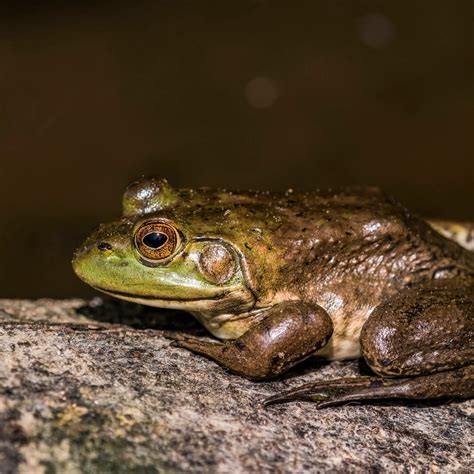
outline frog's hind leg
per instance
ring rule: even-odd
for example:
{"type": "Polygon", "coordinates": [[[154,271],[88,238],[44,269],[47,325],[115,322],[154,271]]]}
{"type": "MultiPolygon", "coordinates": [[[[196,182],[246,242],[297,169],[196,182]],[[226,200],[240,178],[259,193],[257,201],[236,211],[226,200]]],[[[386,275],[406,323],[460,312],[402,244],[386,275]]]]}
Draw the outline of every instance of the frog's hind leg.
{"type": "Polygon", "coordinates": [[[405,290],[374,310],[364,326],[361,335],[362,352],[369,366],[379,377],[359,377],[312,383],[275,396],[265,401],[265,405],[293,400],[309,400],[319,402],[319,408],[352,401],[393,398],[426,399],[451,397],[468,398],[474,396],[474,300],[474,282],[470,280],[447,280],[432,282],[420,287],[405,290]]]}
{"type": "Polygon", "coordinates": [[[468,398],[474,396],[474,364],[457,369],[413,378],[393,379],[374,377],[357,377],[309,383],[266,399],[263,403],[264,406],[298,400],[318,402],[318,408],[323,408],[353,401],[388,399],[430,399],[451,397],[452,398],[468,398]]]}

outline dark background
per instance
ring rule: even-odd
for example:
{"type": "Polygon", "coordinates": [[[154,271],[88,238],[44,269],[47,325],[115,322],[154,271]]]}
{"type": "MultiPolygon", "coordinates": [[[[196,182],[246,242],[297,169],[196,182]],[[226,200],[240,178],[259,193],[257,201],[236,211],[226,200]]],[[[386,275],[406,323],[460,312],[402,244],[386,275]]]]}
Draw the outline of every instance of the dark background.
{"type": "Polygon", "coordinates": [[[240,188],[305,189],[353,184],[376,184],[396,195],[418,214],[473,220],[474,132],[474,2],[437,0],[412,2],[336,0],[329,1],[174,1],[33,2],[0,6],[0,151],[1,169],[0,284],[2,297],[72,296],[93,294],[71,272],[69,261],[74,248],[99,222],[110,220],[119,214],[121,193],[128,182],[142,175],[165,175],[173,185],[188,187],[203,185],[240,188]]]}

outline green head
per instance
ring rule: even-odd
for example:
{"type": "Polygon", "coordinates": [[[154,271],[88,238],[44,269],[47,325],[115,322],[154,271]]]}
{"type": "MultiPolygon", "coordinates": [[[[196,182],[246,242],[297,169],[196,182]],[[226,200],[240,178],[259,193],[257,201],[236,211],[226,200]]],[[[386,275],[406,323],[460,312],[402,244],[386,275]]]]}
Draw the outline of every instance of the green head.
{"type": "Polygon", "coordinates": [[[120,298],[153,306],[185,309],[192,312],[212,314],[241,313],[250,310],[255,304],[255,288],[258,277],[254,269],[259,267],[263,273],[265,268],[256,262],[254,255],[263,262],[266,258],[261,250],[270,248],[261,232],[251,232],[256,229],[255,219],[247,212],[249,207],[254,205],[252,196],[237,195],[217,190],[174,190],[162,178],[134,182],[123,195],[123,217],[115,222],[103,225],[89,237],[75,253],[73,261],[73,269],[79,277],[94,288],[120,298]]]}

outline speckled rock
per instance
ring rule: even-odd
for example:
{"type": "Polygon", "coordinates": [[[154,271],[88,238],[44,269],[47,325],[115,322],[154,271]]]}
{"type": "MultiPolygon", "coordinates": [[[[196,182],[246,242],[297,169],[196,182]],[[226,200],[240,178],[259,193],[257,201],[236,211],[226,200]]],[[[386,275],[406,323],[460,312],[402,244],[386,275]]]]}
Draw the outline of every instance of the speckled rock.
{"type": "Polygon", "coordinates": [[[0,301],[0,473],[93,473],[218,472],[362,472],[473,471],[472,445],[473,431],[472,417],[474,405],[472,401],[440,403],[389,403],[359,404],[319,410],[311,403],[299,403],[260,408],[257,402],[277,392],[311,380],[356,375],[361,371],[357,362],[322,364],[311,360],[276,382],[254,383],[233,375],[209,360],[172,346],[156,332],[160,328],[181,328],[190,332],[201,331],[192,318],[182,313],[161,311],[98,299],[89,302],[81,300],[0,301]]]}

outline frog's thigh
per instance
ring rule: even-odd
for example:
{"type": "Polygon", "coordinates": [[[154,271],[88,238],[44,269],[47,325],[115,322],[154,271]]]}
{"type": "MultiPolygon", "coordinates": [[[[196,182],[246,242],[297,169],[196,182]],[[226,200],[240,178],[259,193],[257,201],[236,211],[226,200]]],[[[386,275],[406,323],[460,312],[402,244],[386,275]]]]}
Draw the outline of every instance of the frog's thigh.
{"type": "Polygon", "coordinates": [[[362,353],[371,369],[382,376],[412,376],[432,373],[465,366],[474,362],[474,347],[472,343],[474,336],[474,281],[454,279],[434,281],[419,287],[408,289],[403,291],[385,303],[376,308],[363,327],[361,334],[361,345],[362,353]]]}
{"type": "Polygon", "coordinates": [[[175,337],[176,345],[207,356],[234,372],[251,379],[261,379],[270,378],[282,373],[309,356],[327,343],[332,333],[333,328],[331,319],[321,307],[300,302],[284,302],[268,310],[265,318],[236,340],[219,343],[208,342],[197,338],[191,338],[175,337]]]}
{"type": "Polygon", "coordinates": [[[422,287],[405,290],[375,310],[365,324],[361,333],[361,344],[362,352],[371,368],[382,377],[360,377],[313,382],[276,395],[265,401],[265,405],[296,400],[309,400],[317,402],[321,408],[354,401],[393,398],[410,398],[414,399],[452,397],[468,398],[474,396],[474,348],[472,342],[474,335],[473,321],[474,313],[474,281],[462,280],[432,282],[422,287]],[[402,376],[398,380],[390,376],[402,376]]]}

